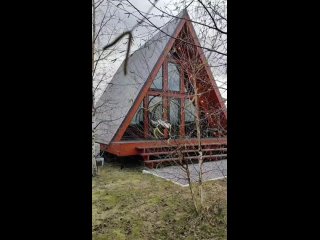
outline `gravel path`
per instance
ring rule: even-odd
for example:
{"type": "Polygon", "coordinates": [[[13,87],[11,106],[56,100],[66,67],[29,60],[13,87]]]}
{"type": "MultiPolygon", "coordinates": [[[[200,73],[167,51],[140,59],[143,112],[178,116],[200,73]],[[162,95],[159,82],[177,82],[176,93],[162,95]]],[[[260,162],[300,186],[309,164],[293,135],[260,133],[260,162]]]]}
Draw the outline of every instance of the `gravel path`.
{"type": "MultiPolygon", "coordinates": [[[[165,179],[173,182],[182,186],[188,186],[188,183],[186,174],[180,166],[169,166],[165,167],[156,169],[147,169],[143,170],[143,173],[151,174],[165,179]]],[[[222,160],[220,161],[215,161],[205,162],[203,165],[203,177],[204,181],[219,179],[227,177],[227,160],[222,160]]],[[[191,176],[191,181],[196,183],[198,176],[199,172],[199,168],[198,164],[189,165],[191,176]]]]}

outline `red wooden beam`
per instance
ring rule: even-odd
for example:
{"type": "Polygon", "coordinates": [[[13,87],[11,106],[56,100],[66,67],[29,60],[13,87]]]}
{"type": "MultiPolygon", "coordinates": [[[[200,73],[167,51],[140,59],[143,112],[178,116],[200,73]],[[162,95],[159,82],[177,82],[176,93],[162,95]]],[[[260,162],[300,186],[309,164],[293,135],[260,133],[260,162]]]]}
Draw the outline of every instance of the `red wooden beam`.
{"type": "MultiPolygon", "coordinates": [[[[165,92],[162,92],[163,99],[163,114],[164,121],[168,121],[167,122],[169,121],[168,109],[169,111],[168,104],[168,99],[167,95],[163,95],[164,93],[168,91],[168,59],[166,58],[164,59],[163,68],[163,91],[165,92]]],[[[164,132],[164,137],[166,140],[169,136],[168,129],[165,129],[164,132]]]]}
{"type": "Polygon", "coordinates": [[[182,94],[184,93],[177,92],[173,92],[171,91],[165,92],[150,90],[149,92],[148,90],[148,95],[155,96],[163,96],[175,98],[193,98],[194,95],[182,94]]]}
{"type": "Polygon", "coordinates": [[[149,118],[148,114],[149,116],[148,110],[149,106],[148,105],[148,97],[149,99],[148,95],[146,95],[143,101],[144,111],[144,137],[147,138],[148,138],[149,132],[149,118]]]}
{"type": "MultiPolygon", "coordinates": [[[[184,110],[185,102],[185,98],[180,98],[180,132],[180,137],[183,138],[185,137],[185,108],[184,110]]],[[[184,75],[184,71],[183,66],[180,66],[180,84],[181,88],[180,90],[181,94],[185,95],[186,94],[185,92],[184,75]]]]}
{"type": "MultiPolygon", "coordinates": [[[[141,148],[162,147],[166,147],[184,145],[190,146],[199,144],[198,143],[198,141],[195,137],[191,139],[178,139],[170,140],[168,144],[168,140],[157,140],[131,141],[127,141],[113,142],[108,145],[104,145],[103,149],[107,152],[111,153],[118,156],[128,156],[139,155],[140,152],[139,152],[138,148],[143,149],[141,148]]],[[[205,138],[201,139],[201,144],[227,144],[227,138],[205,138]]]]}

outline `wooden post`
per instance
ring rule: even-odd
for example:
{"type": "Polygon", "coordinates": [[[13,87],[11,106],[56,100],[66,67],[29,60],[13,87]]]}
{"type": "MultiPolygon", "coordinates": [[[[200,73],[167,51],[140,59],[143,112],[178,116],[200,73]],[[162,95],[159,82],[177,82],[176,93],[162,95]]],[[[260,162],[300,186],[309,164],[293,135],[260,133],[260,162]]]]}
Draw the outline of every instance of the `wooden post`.
{"type": "MultiPolygon", "coordinates": [[[[168,90],[168,61],[167,56],[164,60],[162,68],[163,70],[163,92],[167,92],[168,90]]],[[[167,96],[163,96],[163,115],[164,121],[170,122],[169,121],[169,114],[168,116],[169,110],[169,103],[168,98],[167,96]]],[[[164,132],[164,138],[167,139],[168,139],[169,136],[168,129],[165,129],[164,132]]]]}
{"type": "MultiPolygon", "coordinates": [[[[185,97],[181,97],[183,98],[180,98],[180,138],[184,138],[185,136],[185,102],[185,97]]],[[[180,87],[181,85],[180,93],[182,94],[186,94],[185,92],[184,75],[184,70],[181,64],[180,67],[180,87]]]]}
{"type": "Polygon", "coordinates": [[[149,136],[149,119],[148,115],[149,113],[148,108],[149,108],[148,104],[148,100],[149,96],[147,94],[143,100],[144,118],[144,137],[146,140],[149,136]]]}

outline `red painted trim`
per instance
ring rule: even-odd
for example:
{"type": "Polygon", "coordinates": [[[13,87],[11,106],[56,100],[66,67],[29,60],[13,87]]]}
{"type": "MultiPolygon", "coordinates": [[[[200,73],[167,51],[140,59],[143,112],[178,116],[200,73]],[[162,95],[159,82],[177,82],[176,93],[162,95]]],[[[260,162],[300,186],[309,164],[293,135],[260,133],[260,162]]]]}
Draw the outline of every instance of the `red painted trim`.
{"type": "Polygon", "coordinates": [[[181,117],[180,132],[180,137],[183,138],[185,137],[185,99],[183,98],[180,99],[181,103],[180,101],[181,109],[181,117]]]}
{"type": "Polygon", "coordinates": [[[189,95],[183,94],[179,92],[163,92],[150,90],[149,92],[148,90],[148,94],[152,96],[163,96],[177,98],[192,98],[193,96],[194,95],[189,95]]]}
{"type": "MultiPolygon", "coordinates": [[[[180,122],[181,120],[180,127],[180,137],[183,138],[185,137],[185,112],[184,108],[185,102],[185,97],[181,98],[180,99],[180,122]]],[[[183,66],[180,66],[180,85],[181,89],[180,90],[181,94],[185,94],[184,74],[184,71],[183,66]]]]}
{"type": "MultiPolygon", "coordinates": [[[[163,87],[163,91],[167,92],[166,91],[168,90],[168,58],[165,58],[164,61],[163,66],[164,72],[163,87]]],[[[168,112],[168,97],[165,95],[164,94],[163,96],[164,92],[162,92],[163,100],[163,105],[164,113],[163,118],[164,116],[164,121],[168,121],[169,117],[168,112]]],[[[164,138],[168,139],[167,138],[169,137],[169,133],[168,129],[165,129],[164,134],[164,138]]]]}
{"type": "Polygon", "coordinates": [[[148,103],[148,95],[144,98],[143,102],[144,106],[144,137],[147,138],[148,138],[149,128],[149,124],[148,109],[149,108],[148,103]]]}
{"type": "Polygon", "coordinates": [[[163,65],[164,72],[163,72],[164,74],[163,85],[164,83],[163,87],[163,91],[167,92],[168,90],[168,59],[167,56],[164,60],[163,65]]]}
{"type": "MultiPolygon", "coordinates": [[[[193,145],[197,145],[199,141],[195,138],[192,139],[183,139],[171,140],[169,144],[167,140],[155,140],[133,141],[129,141],[113,142],[107,146],[103,147],[103,149],[107,152],[111,153],[118,156],[132,156],[140,154],[137,148],[159,147],[162,146],[166,147],[173,146],[186,145],[188,146],[193,145]]],[[[205,138],[201,139],[201,144],[227,144],[227,138],[205,138]]]]}

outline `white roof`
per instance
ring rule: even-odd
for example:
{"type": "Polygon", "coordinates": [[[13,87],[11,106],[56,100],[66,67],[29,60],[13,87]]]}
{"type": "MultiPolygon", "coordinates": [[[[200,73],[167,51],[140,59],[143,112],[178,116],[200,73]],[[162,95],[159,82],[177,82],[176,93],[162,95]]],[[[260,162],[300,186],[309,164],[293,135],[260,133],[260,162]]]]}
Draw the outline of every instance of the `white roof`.
{"type": "Polygon", "coordinates": [[[174,33],[180,21],[182,21],[181,17],[184,12],[179,14],[179,18],[175,18],[169,22],[153,37],[140,48],[131,55],[128,60],[127,75],[124,75],[124,61],[121,65],[96,104],[97,110],[95,123],[97,124],[96,133],[96,142],[106,144],[110,143],[130,110],[152,71],[170,39],[174,33]]]}

